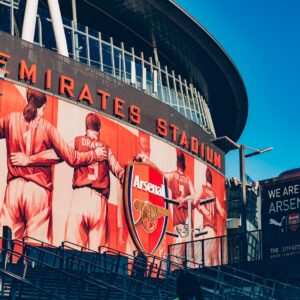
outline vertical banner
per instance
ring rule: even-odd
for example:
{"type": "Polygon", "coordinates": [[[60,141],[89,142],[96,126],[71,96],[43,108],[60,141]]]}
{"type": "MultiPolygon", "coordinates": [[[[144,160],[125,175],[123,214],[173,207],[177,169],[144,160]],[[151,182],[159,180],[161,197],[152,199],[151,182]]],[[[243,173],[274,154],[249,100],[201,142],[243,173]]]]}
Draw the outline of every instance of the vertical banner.
{"type": "Polygon", "coordinates": [[[299,237],[300,231],[299,225],[300,207],[300,178],[288,180],[267,184],[263,186],[262,197],[262,226],[263,234],[262,239],[263,245],[263,254],[265,259],[270,259],[300,255],[300,241],[299,237]]]}

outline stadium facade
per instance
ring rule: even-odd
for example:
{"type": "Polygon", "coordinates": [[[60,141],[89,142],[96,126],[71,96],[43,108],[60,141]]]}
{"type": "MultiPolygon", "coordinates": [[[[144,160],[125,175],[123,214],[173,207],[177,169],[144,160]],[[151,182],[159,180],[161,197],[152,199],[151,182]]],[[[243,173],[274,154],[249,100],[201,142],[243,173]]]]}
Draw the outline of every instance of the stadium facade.
{"type": "MultiPolygon", "coordinates": [[[[1,224],[11,227],[14,238],[30,237],[57,245],[66,240],[93,249],[104,246],[129,253],[139,250],[165,257],[170,245],[226,235],[225,167],[224,152],[211,142],[218,137],[227,136],[237,142],[245,126],[248,110],[248,102],[244,84],[236,67],[224,50],[204,28],[173,1],[138,0],[120,1],[9,1],[1,0],[0,5],[0,63],[1,171],[0,178],[1,224]],[[35,106],[36,112],[32,119],[26,119],[24,111],[29,107],[35,106]],[[15,214],[16,206],[21,213],[15,214]]],[[[202,251],[209,253],[206,264],[219,264],[220,257],[212,257],[221,248],[225,252],[227,244],[211,242],[206,249],[191,247],[185,253],[196,262],[202,251]]],[[[173,255],[181,256],[182,248],[173,246],[173,255]]]]}

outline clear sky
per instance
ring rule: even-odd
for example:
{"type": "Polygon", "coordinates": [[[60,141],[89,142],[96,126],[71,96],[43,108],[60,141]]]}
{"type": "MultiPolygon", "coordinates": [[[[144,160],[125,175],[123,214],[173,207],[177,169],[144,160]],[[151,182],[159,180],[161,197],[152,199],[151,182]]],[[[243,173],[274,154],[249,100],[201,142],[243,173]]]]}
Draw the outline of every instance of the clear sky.
{"type": "MultiPolygon", "coordinates": [[[[181,6],[199,22],[214,37],[230,56],[240,72],[247,90],[249,105],[249,112],[246,126],[239,142],[254,148],[261,148],[274,147],[273,151],[246,159],[246,173],[254,180],[266,179],[277,176],[283,171],[300,166],[300,78],[300,0],[178,0],[177,3],[181,6]]],[[[226,155],[226,177],[239,176],[239,166],[238,151],[236,150],[226,155]]]]}

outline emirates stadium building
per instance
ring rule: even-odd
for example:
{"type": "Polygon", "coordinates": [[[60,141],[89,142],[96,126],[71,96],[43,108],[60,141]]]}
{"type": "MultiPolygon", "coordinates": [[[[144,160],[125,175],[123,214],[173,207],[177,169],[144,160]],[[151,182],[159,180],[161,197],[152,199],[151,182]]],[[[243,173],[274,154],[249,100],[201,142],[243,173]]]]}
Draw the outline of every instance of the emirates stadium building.
{"type": "MultiPolygon", "coordinates": [[[[93,279],[89,272],[106,272],[124,277],[124,286],[128,287],[121,292],[127,299],[140,298],[134,291],[145,283],[127,282],[139,277],[134,260],[140,255],[147,259],[141,276],[155,277],[158,281],[149,283],[145,288],[159,290],[161,297],[156,299],[174,299],[174,294],[159,283],[176,269],[226,264],[230,256],[227,239],[216,239],[227,234],[227,212],[225,184],[225,147],[215,142],[218,138],[226,136],[236,143],[245,127],[248,111],[248,101],[245,86],[237,68],[225,51],[205,29],[173,0],[109,0],[100,1],[94,0],[0,0],[0,224],[3,229],[2,246],[2,276],[14,279],[21,286],[55,298],[59,287],[43,288],[38,279],[26,279],[27,267],[12,275],[15,265],[8,271],[7,264],[28,260],[35,266],[46,268],[56,278],[55,272],[63,272],[69,286],[65,291],[67,299],[71,290],[82,291],[81,282],[99,295],[110,299],[112,288],[116,296],[122,289],[114,285],[114,277],[93,279]],[[82,278],[78,272],[86,272],[82,278]],[[70,282],[78,282],[74,288],[70,282]]],[[[212,289],[208,283],[205,291],[219,299],[217,284],[212,289]]],[[[231,287],[237,295],[246,296],[249,291],[231,287]]],[[[213,284],[214,279],[202,273],[201,278],[213,284]]]]}

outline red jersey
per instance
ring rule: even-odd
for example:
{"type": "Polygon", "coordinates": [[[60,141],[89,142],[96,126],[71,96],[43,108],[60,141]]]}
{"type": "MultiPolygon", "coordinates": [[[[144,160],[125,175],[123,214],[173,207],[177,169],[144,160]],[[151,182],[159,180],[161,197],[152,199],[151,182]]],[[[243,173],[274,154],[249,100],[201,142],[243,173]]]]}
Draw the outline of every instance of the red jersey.
{"type": "Polygon", "coordinates": [[[109,170],[120,180],[124,173],[124,169],[120,165],[113,154],[109,146],[97,139],[91,137],[87,135],[83,136],[79,136],[75,138],[75,150],[82,152],[86,152],[95,149],[99,147],[104,147],[107,154],[107,159],[102,161],[96,162],[92,164],[78,167],[74,168],[73,183],[73,188],[88,186],[96,190],[100,193],[107,198],[109,197],[110,187],[110,181],[109,170]]]}
{"type": "MultiPolygon", "coordinates": [[[[183,173],[177,170],[175,171],[170,173],[166,173],[165,175],[167,179],[169,189],[170,189],[172,194],[172,198],[180,201],[182,199],[186,197],[194,194],[194,189],[191,181],[190,178],[183,173]]],[[[185,202],[183,206],[179,208],[177,205],[173,205],[173,226],[180,224],[185,224],[188,216],[188,209],[187,202],[185,202]]]]}
{"type": "MultiPolygon", "coordinates": [[[[216,215],[217,211],[216,202],[217,200],[213,201],[215,202],[206,203],[208,204],[203,204],[205,208],[209,213],[208,215],[203,214],[203,227],[208,226],[212,227],[214,230],[216,227],[216,215]]],[[[205,199],[214,198],[216,197],[215,194],[211,188],[206,185],[203,185],[202,188],[202,192],[200,200],[201,199],[205,199]]]]}
{"type": "Polygon", "coordinates": [[[29,123],[24,118],[22,112],[14,112],[5,117],[0,119],[0,138],[6,138],[7,158],[8,175],[7,178],[8,181],[18,177],[21,177],[28,181],[32,181],[41,186],[51,190],[53,189],[51,165],[25,166],[27,167],[12,166],[10,159],[10,154],[14,152],[22,152],[30,156],[52,148],[60,158],[64,160],[71,166],[86,164],[90,164],[96,161],[96,153],[92,151],[88,153],[83,153],[77,152],[67,145],[67,144],[53,125],[43,118],[39,116],[29,123]]]}

